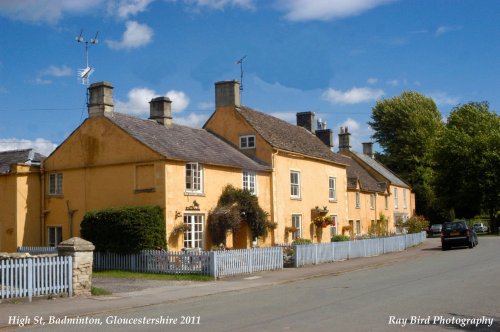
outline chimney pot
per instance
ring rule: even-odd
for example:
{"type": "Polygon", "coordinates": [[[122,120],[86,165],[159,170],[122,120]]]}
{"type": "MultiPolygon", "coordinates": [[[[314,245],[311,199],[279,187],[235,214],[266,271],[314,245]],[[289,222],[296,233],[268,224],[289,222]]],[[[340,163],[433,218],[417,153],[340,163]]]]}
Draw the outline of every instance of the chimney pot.
{"type": "Polygon", "coordinates": [[[89,117],[95,117],[104,116],[112,113],[114,109],[113,98],[113,86],[108,82],[98,82],[90,85],[88,89],[89,93],[89,97],[88,108],[89,117]]]}
{"type": "Polygon", "coordinates": [[[163,96],[161,97],[153,98],[150,102],[150,115],[149,119],[153,120],[162,125],[168,127],[172,125],[172,116],[171,105],[172,101],[167,97],[163,96]]]}
{"type": "Polygon", "coordinates": [[[315,122],[314,117],[315,119],[315,114],[316,113],[308,111],[310,112],[302,112],[296,113],[296,116],[297,126],[301,126],[309,131],[314,134],[315,132],[315,122]]]}
{"type": "Polygon", "coordinates": [[[230,81],[221,81],[215,83],[215,94],[216,108],[220,107],[229,106],[240,106],[240,82],[235,80],[230,81]]]}

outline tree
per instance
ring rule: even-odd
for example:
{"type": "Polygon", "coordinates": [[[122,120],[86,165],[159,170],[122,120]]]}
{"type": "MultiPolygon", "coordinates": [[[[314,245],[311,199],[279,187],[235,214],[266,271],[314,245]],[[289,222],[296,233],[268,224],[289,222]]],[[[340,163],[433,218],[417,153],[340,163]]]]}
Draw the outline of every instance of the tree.
{"type": "Polygon", "coordinates": [[[432,207],[434,196],[431,184],[432,174],[432,147],[438,134],[442,130],[443,126],[441,114],[432,99],[413,91],[407,91],[398,96],[377,102],[372,109],[372,121],[368,123],[374,131],[373,137],[379,144],[383,150],[383,154],[378,154],[377,158],[411,185],[416,194],[417,214],[423,214],[431,218],[436,214],[432,207]]]}
{"type": "Polygon", "coordinates": [[[457,217],[464,218],[470,218],[484,210],[488,212],[492,228],[495,233],[498,227],[495,218],[495,214],[500,208],[500,118],[496,113],[489,110],[488,102],[473,102],[454,108],[450,114],[445,129],[440,136],[434,150],[434,157],[436,164],[436,173],[434,184],[440,199],[446,207],[453,209],[457,217]]]}

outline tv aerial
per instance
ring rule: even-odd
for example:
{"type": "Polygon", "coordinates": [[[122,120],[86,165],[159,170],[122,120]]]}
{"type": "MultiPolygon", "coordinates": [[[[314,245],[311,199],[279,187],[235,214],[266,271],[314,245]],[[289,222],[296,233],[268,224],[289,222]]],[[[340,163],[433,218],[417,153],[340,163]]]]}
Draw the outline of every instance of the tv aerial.
{"type": "Polygon", "coordinates": [[[97,38],[99,32],[96,33],[95,37],[90,39],[91,40],[87,40],[81,35],[83,34],[83,30],[81,30],[80,35],[74,39],[79,43],[84,43],[85,45],[85,49],[86,67],[78,70],[78,78],[82,80],[81,81],[83,85],[89,85],[89,79],[90,75],[94,72],[94,68],[89,67],[88,55],[88,51],[89,45],[95,44],[99,43],[97,38]]]}
{"type": "Polygon", "coordinates": [[[244,59],[248,56],[245,55],[235,63],[240,65],[240,91],[243,91],[243,73],[244,75],[243,67],[243,63],[244,59]]]}

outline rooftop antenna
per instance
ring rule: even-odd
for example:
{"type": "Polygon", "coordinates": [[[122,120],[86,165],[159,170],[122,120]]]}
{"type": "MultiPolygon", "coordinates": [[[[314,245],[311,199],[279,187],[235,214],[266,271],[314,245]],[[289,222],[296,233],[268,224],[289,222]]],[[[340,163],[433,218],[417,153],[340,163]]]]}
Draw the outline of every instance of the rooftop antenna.
{"type": "Polygon", "coordinates": [[[244,74],[243,67],[243,62],[246,57],[246,54],[235,63],[240,65],[240,91],[243,91],[243,72],[244,74]]]}
{"type": "Polygon", "coordinates": [[[84,30],[81,30],[80,35],[74,39],[79,43],[84,43],[85,45],[85,51],[86,67],[83,69],[79,69],[78,72],[79,79],[81,79],[83,85],[89,86],[89,79],[90,75],[94,72],[94,68],[89,67],[88,54],[89,43],[91,44],[95,44],[99,43],[97,38],[99,32],[96,33],[95,37],[90,39],[91,40],[85,40],[83,36],[82,37],[83,31],[84,30]]]}

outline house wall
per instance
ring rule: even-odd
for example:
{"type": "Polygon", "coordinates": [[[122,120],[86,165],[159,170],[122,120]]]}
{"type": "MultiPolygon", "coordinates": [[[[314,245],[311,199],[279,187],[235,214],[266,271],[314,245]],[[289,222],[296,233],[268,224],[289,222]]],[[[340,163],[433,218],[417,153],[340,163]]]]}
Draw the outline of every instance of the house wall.
{"type": "MultiPolygon", "coordinates": [[[[355,190],[348,190],[348,221],[353,221],[353,228],[352,234],[356,236],[368,234],[372,221],[379,219],[380,212],[384,212],[384,205],[383,196],[375,193],[374,202],[374,207],[370,208],[370,197],[371,193],[362,191],[355,190]],[[356,191],[360,192],[360,207],[356,207],[356,191]],[[360,220],[360,231],[358,234],[356,227],[356,221],[360,220]]],[[[339,229],[339,234],[342,234],[342,229],[339,229]]],[[[346,236],[351,234],[346,232],[346,236]]]]}
{"type": "Polygon", "coordinates": [[[40,174],[38,168],[22,165],[16,165],[11,169],[11,173],[0,175],[0,251],[14,252],[18,246],[31,246],[40,245],[40,174]]]}
{"type": "Polygon", "coordinates": [[[312,211],[317,207],[322,208],[326,206],[328,210],[327,215],[337,215],[338,229],[347,224],[347,185],[346,168],[317,160],[291,154],[279,151],[274,157],[274,169],[273,192],[275,199],[275,221],[279,223],[275,233],[276,242],[280,243],[291,242],[292,238],[289,234],[285,233],[285,227],[292,226],[292,214],[302,214],[302,237],[310,239],[314,242],[330,242],[330,227],[321,229],[321,232],[317,232],[312,222],[315,215],[312,211]],[[301,199],[291,198],[291,184],[290,171],[300,171],[301,199]],[[329,201],[329,177],[336,177],[337,201],[329,201]]]}

